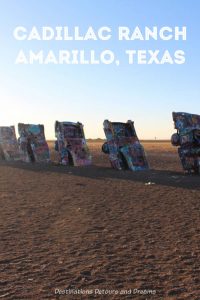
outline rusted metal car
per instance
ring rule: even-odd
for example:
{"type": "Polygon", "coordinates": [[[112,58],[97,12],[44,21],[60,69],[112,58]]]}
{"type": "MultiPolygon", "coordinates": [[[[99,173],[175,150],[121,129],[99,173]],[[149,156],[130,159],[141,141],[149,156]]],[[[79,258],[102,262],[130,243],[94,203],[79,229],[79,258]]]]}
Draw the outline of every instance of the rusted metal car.
{"type": "Polygon", "coordinates": [[[177,133],[174,133],[171,138],[171,142],[173,146],[178,146],[178,152],[183,168],[186,173],[193,173],[200,174],[200,115],[193,114],[182,112],[173,112],[172,114],[175,127],[177,129],[177,133]]]}
{"type": "Polygon", "coordinates": [[[16,160],[20,160],[20,154],[17,140],[14,126],[1,126],[0,129],[0,159],[8,161],[16,160]]]}
{"type": "Polygon", "coordinates": [[[19,144],[21,156],[23,161],[28,162],[49,162],[50,160],[50,154],[48,145],[45,138],[44,125],[39,124],[37,125],[31,124],[27,124],[20,123],[18,124],[19,140],[19,144]]]}
{"type": "Polygon", "coordinates": [[[59,155],[60,163],[64,165],[79,166],[83,166],[90,165],[92,161],[92,158],[86,142],[83,126],[81,123],[77,122],[78,123],[68,122],[62,122],[56,121],[55,124],[55,133],[56,139],[55,148],[59,153],[59,155]]]}
{"type": "Polygon", "coordinates": [[[134,127],[134,123],[130,120],[126,123],[116,122],[112,122],[105,120],[103,124],[104,128],[105,135],[107,140],[107,142],[103,144],[102,149],[103,152],[109,155],[110,162],[112,167],[119,170],[125,169],[129,169],[133,171],[144,170],[150,169],[149,167],[143,147],[140,143],[138,138],[134,127]]]}

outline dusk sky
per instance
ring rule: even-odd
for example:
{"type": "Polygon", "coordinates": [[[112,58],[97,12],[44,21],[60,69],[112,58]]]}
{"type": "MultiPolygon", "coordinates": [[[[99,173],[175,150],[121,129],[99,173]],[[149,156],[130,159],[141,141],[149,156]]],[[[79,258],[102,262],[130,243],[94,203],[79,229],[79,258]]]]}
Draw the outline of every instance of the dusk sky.
{"type": "Polygon", "coordinates": [[[174,131],[172,117],[172,111],[180,111],[200,114],[200,37],[200,2],[196,0],[187,1],[161,0],[127,0],[95,1],[87,0],[67,1],[0,0],[0,125],[15,125],[19,122],[36,124],[40,123],[45,125],[46,138],[50,139],[54,138],[54,120],[65,121],[81,121],[84,125],[86,138],[104,138],[103,125],[104,119],[126,122],[129,118],[135,122],[135,126],[140,139],[169,139],[174,131]],[[86,56],[91,49],[95,50],[97,55],[103,50],[108,49],[112,50],[120,61],[119,67],[115,64],[107,65],[102,64],[96,65],[38,64],[28,65],[15,64],[15,60],[21,48],[26,54],[30,50],[37,52],[43,50],[46,54],[50,49],[56,53],[61,49],[70,50],[74,49],[85,50],[86,56]],[[22,26],[30,30],[34,25],[38,28],[45,26],[68,26],[73,33],[73,27],[78,26],[84,35],[90,25],[96,30],[104,25],[112,29],[112,38],[108,41],[26,41],[17,41],[13,36],[13,31],[18,26],[22,26]],[[187,26],[187,41],[169,41],[156,40],[146,41],[120,41],[116,38],[118,26],[126,26],[132,29],[138,26],[143,30],[145,26],[149,27],[156,26],[160,28],[164,26],[175,27],[187,26]],[[161,54],[167,49],[173,55],[176,50],[181,48],[185,53],[186,64],[141,65],[137,64],[129,65],[124,54],[126,49],[160,50],[161,54]]]}

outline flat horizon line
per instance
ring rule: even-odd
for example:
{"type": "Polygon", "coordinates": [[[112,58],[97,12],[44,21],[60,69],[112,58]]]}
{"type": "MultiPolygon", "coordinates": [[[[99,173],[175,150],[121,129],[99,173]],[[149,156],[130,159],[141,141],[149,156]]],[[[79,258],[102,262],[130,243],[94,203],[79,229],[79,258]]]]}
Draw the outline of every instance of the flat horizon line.
{"type": "MultiPolygon", "coordinates": [[[[170,139],[155,139],[157,140],[153,139],[139,139],[140,142],[170,142],[170,139]]],[[[87,138],[86,141],[91,142],[89,141],[99,142],[101,141],[102,142],[106,141],[106,139],[100,138],[87,138]]],[[[47,142],[52,142],[56,141],[56,139],[47,139],[47,142]]]]}

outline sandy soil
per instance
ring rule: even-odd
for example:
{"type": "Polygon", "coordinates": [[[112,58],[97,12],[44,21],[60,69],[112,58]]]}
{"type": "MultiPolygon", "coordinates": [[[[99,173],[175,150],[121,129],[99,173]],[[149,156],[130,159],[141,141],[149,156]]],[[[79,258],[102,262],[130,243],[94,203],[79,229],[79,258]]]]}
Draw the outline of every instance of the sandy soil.
{"type": "MultiPolygon", "coordinates": [[[[0,299],[142,299],[181,299],[200,300],[200,177],[184,175],[175,149],[167,143],[143,143],[145,147],[151,167],[151,171],[133,173],[129,171],[115,171],[110,168],[108,157],[100,152],[101,144],[89,142],[89,146],[93,155],[93,166],[84,168],[63,167],[54,165],[36,165],[20,163],[0,163],[0,299]],[[91,295],[59,295],[58,292],[68,292],[69,288],[75,292],[92,293],[91,295]],[[148,291],[155,294],[140,295],[148,291]],[[128,293],[119,295],[111,293],[128,293]],[[107,291],[112,295],[104,295],[107,291]]],[[[54,152],[51,158],[56,159],[54,152]]]]}

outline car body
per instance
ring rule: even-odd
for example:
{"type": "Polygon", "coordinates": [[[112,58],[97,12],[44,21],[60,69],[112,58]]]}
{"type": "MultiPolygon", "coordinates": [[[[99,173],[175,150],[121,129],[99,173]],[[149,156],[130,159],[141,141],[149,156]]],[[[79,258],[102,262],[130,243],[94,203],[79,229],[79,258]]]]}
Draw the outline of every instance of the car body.
{"type": "Polygon", "coordinates": [[[27,124],[19,123],[18,125],[19,139],[19,143],[21,156],[23,161],[28,162],[37,162],[41,163],[50,161],[50,154],[48,145],[45,138],[44,125],[39,124],[37,125],[31,124],[27,124]]]}
{"type": "Polygon", "coordinates": [[[110,122],[109,120],[105,120],[103,124],[104,128],[105,136],[106,136],[107,142],[103,144],[102,149],[103,152],[109,155],[110,162],[112,167],[119,170],[125,169],[129,169],[133,171],[145,170],[149,169],[149,167],[143,147],[140,143],[135,130],[134,126],[134,122],[130,120],[125,123],[119,122],[110,122]]]}
{"type": "Polygon", "coordinates": [[[82,166],[86,166],[91,164],[92,158],[85,139],[84,131],[82,123],[77,122],[77,123],[67,121],[63,122],[55,121],[55,131],[56,141],[55,148],[59,153],[59,157],[61,165],[82,166]]]}
{"type": "Polygon", "coordinates": [[[20,155],[19,148],[17,140],[14,126],[1,126],[0,129],[0,158],[7,161],[20,160],[20,155]]]}
{"type": "Polygon", "coordinates": [[[188,173],[195,173],[200,174],[200,115],[187,113],[183,112],[173,112],[172,114],[175,127],[177,129],[177,133],[173,134],[171,138],[171,142],[173,146],[179,146],[178,151],[181,162],[184,170],[188,173]]]}

